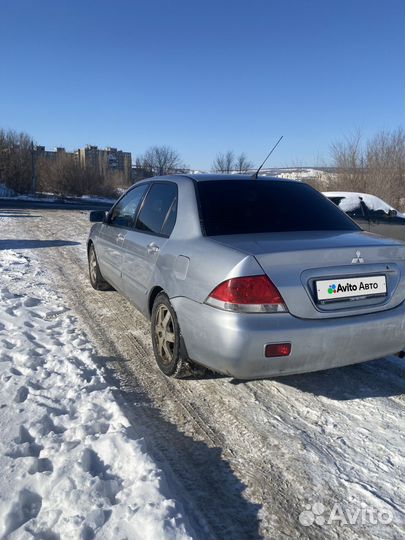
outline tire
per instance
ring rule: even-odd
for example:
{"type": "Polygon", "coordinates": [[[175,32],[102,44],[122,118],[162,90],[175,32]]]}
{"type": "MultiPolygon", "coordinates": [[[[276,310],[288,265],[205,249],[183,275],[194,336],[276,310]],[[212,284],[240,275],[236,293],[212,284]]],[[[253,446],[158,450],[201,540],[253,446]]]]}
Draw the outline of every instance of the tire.
{"type": "Polygon", "coordinates": [[[101,274],[98,263],[97,258],[94,246],[91,242],[88,252],[89,276],[92,287],[97,290],[104,291],[113,289],[107,281],[105,281],[101,274]]]}
{"type": "Polygon", "coordinates": [[[184,351],[185,347],[182,344],[182,337],[176,314],[166,294],[162,292],[157,295],[153,305],[151,319],[151,332],[153,348],[156,361],[159,368],[167,377],[180,378],[191,375],[201,375],[205,370],[198,368],[191,363],[184,351]]]}

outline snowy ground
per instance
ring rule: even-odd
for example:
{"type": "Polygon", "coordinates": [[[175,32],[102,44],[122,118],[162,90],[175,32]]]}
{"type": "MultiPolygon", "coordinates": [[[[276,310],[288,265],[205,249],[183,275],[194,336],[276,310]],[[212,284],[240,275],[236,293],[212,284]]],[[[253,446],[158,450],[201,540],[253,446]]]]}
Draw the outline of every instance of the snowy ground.
{"type": "MultiPolygon", "coordinates": [[[[405,527],[405,412],[404,361],[396,357],[319,373],[243,383],[222,376],[178,381],[165,378],[154,365],[147,322],[116,292],[94,292],[88,284],[85,245],[89,224],[83,211],[18,210],[0,211],[0,260],[4,269],[0,276],[1,302],[16,315],[2,314],[2,383],[0,408],[2,436],[0,480],[1,505],[0,526],[12,528],[26,520],[9,538],[57,538],[58,526],[72,527],[72,538],[80,538],[81,531],[96,538],[121,538],[112,527],[133,527],[144,538],[148,537],[135,519],[140,510],[131,515],[133,491],[150,485],[151,508],[141,493],[136,504],[150,513],[153,527],[167,527],[153,532],[156,538],[187,535],[197,539],[251,540],[260,538],[385,539],[402,538],[405,527]],[[23,333],[33,334],[33,329],[19,326],[24,320],[38,325],[35,341],[23,333]],[[136,473],[137,464],[147,463],[151,474],[146,478],[136,473]],[[57,508],[63,509],[57,521],[50,519],[57,508]],[[111,496],[109,479],[117,493],[111,496]],[[74,449],[65,443],[78,442],[74,449]],[[57,415],[54,408],[68,412],[57,415]],[[92,481],[100,490],[91,489],[92,481]],[[104,515],[105,524],[98,528],[104,515]]],[[[128,538],[139,538],[131,531],[128,538]]]]}
{"type": "Polygon", "coordinates": [[[0,538],[74,539],[90,540],[95,537],[117,540],[187,538],[182,519],[173,500],[167,497],[169,491],[164,477],[145,451],[144,442],[124,416],[104,378],[102,369],[97,367],[92,360],[94,350],[77,325],[77,320],[48,284],[38,262],[26,252],[20,253],[10,250],[0,250],[1,287],[0,292],[1,321],[0,326],[0,427],[2,436],[0,450],[0,538]]]}
{"type": "Polygon", "coordinates": [[[27,194],[23,195],[18,194],[3,184],[0,183],[0,199],[5,198],[8,203],[13,200],[20,202],[58,203],[62,202],[66,204],[74,204],[82,201],[88,203],[96,203],[112,205],[115,201],[125,190],[122,188],[117,188],[117,197],[104,197],[96,195],[70,196],[59,196],[52,193],[37,193],[35,196],[27,194]]]}

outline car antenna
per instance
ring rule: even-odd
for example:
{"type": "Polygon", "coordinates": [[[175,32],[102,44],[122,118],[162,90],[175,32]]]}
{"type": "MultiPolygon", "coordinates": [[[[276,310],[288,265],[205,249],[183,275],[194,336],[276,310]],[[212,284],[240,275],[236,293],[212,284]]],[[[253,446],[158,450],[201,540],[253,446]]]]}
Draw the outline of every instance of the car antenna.
{"type": "Polygon", "coordinates": [[[260,171],[264,165],[271,155],[283,138],[283,134],[278,140],[269,153],[263,162],[257,170],[252,176],[252,179],[257,179],[260,171]]]}

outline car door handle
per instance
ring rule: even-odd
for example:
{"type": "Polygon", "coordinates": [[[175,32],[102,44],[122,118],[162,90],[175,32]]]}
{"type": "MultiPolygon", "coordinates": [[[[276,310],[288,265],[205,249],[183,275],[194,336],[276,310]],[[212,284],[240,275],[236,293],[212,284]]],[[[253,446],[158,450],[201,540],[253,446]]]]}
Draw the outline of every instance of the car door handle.
{"type": "Polygon", "coordinates": [[[159,252],[160,248],[153,242],[152,242],[147,245],[147,250],[148,254],[151,254],[159,252]]]}
{"type": "Polygon", "coordinates": [[[120,233],[118,234],[117,235],[116,239],[121,242],[122,240],[123,242],[125,238],[125,234],[120,233]]]}

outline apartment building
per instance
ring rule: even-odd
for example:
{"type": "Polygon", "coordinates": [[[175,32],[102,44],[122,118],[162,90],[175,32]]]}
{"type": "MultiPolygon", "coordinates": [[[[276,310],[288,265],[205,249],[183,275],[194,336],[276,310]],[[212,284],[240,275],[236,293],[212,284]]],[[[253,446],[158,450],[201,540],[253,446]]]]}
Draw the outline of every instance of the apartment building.
{"type": "Polygon", "coordinates": [[[132,162],[131,153],[123,151],[113,147],[108,147],[105,149],[100,149],[96,146],[88,145],[86,147],[78,150],[77,152],[80,164],[84,167],[91,167],[104,176],[123,180],[129,185],[131,182],[131,174],[132,162]]]}
{"type": "Polygon", "coordinates": [[[36,145],[35,149],[35,153],[37,158],[44,158],[52,160],[56,160],[61,158],[68,157],[75,159],[77,158],[77,152],[67,152],[64,147],[56,147],[55,150],[46,150],[45,146],[36,145]]]}
{"type": "Polygon", "coordinates": [[[132,161],[130,152],[124,152],[113,147],[109,147],[101,149],[93,145],[88,145],[73,152],[68,152],[62,147],[57,147],[54,151],[46,150],[44,146],[36,146],[35,152],[37,158],[45,158],[51,160],[58,160],[66,157],[77,160],[84,167],[93,169],[108,179],[129,185],[131,184],[131,177],[132,161]]]}

